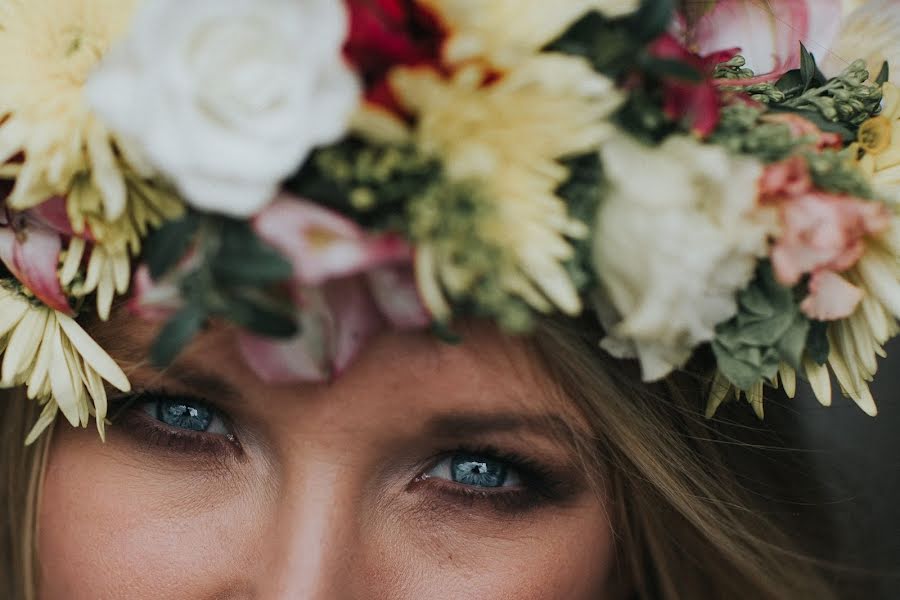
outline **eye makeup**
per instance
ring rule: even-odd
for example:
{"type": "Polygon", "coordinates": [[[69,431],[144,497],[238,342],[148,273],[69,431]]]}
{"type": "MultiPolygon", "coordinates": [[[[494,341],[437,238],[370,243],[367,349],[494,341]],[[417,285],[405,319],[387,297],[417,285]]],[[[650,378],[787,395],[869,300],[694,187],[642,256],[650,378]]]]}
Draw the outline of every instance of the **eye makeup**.
{"type": "MultiPolygon", "coordinates": [[[[405,487],[406,492],[426,496],[429,505],[442,508],[480,509],[496,514],[516,515],[547,505],[557,505],[576,496],[581,489],[578,474],[572,469],[491,445],[448,443],[449,448],[433,453],[414,472],[418,473],[405,487]]],[[[162,389],[137,393],[112,401],[113,424],[146,452],[165,455],[168,460],[203,460],[218,461],[242,457],[244,453],[234,426],[227,414],[209,402],[186,394],[172,394],[162,389]]],[[[476,432],[472,439],[485,439],[485,432],[476,432]]]]}
{"type": "Polygon", "coordinates": [[[186,456],[204,456],[217,459],[241,457],[243,450],[234,432],[234,428],[226,414],[205,401],[181,394],[172,394],[162,391],[146,391],[112,401],[112,423],[136,442],[148,449],[186,456]]]}

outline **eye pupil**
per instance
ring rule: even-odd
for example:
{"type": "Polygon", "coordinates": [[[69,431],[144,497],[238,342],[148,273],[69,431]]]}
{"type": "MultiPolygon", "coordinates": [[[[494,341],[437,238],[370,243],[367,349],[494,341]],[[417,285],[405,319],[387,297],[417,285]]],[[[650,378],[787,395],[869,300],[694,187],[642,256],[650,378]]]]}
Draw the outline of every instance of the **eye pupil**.
{"type": "Polygon", "coordinates": [[[158,402],[157,409],[157,418],[164,423],[173,427],[198,432],[204,432],[208,430],[213,420],[213,413],[211,409],[198,405],[169,400],[158,402]]]}
{"type": "Polygon", "coordinates": [[[491,488],[502,487],[507,480],[507,470],[505,465],[501,462],[480,457],[467,455],[458,455],[453,458],[451,465],[451,473],[454,482],[479,487],[491,488]]]}

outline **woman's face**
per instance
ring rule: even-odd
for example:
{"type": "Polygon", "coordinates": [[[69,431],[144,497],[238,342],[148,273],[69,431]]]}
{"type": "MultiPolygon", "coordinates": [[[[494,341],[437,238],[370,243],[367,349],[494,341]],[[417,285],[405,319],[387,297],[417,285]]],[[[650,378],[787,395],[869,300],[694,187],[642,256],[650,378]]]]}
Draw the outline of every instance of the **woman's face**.
{"type": "MultiPolygon", "coordinates": [[[[138,363],[129,375],[138,393],[116,419],[104,445],[93,430],[76,430],[62,424],[54,434],[40,513],[41,598],[78,600],[171,598],[190,600],[284,599],[594,599],[611,597],[612,536],[603,500],[589,488],[571,447],[572,437],[588,435],[586,425],[552,390],[523,349],[490,330],[473,327],[461,346],[449,346],[422,334],[390,334],[375,340],[349,371],[329,385],[266,386],[243,366],[227,329],[209,331],[164,375],[138,363]]],[[[96,334],[123,348],[117,355],[124,364],[145,355],[155,332],[121,319],[96,334]]]]}

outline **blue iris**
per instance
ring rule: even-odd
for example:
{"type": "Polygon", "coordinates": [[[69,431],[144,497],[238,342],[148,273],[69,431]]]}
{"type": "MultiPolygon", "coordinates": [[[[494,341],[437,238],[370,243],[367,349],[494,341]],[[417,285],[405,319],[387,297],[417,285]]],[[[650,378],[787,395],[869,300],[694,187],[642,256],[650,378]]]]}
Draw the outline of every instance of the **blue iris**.
{"type": "Polygon", "coordinates": [[[452,460],[450,467],[452,479],[455,482],[476,487],[493,488],[502,487],[507,481],[507,466],[502,462],[472,455],[455,455],[452,460]]]}
{"type": "Polygon", "coordinates": [[[156,418],[167,425],[177,428],[198,432],[206,432],[210,427],[215,416],[213,410],[198,404],[185,403],[174,400],[158,400],[156,408],[156,418]]]}

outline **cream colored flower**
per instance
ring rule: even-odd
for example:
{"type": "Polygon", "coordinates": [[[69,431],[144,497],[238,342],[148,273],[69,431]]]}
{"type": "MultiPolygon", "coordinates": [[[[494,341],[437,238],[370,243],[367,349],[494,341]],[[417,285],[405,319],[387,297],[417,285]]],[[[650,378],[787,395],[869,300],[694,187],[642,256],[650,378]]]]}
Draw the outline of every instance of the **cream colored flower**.
{"type": "Polygon", "coordinates": [[[884,86],[884,100],[881,114],[868,121],[861,126],[859,148],[865,152],[858,165],[868,176],[876,191],[896,205],[900,205],[900,89],[887,82],[884,86]]]}
{"type": "MultiPolygon", "coordinates": [[[[411,135],[420,150],[441,160],[450,179],[476,182],[490,204],[490,216],[482,221],[480,237],[514,254],[519,271],[507,273],[501,285],[539,310],[548,312],[553,304],[568,314],[577,314],[581,308],[580,298],[563,264],[574,252],[566,237],[583,237],[587,232],[585,226],[568,215],[566,204],[555,193],[570,174],[558,159],[595,150],[613,130],[606,119],[620,104],[621,96],[611,81],[595,73],[585,60],[548,53],[522,63],[499,80],[484,86],[486,72],[474,66],[460,70],[452,80],[443,79],[439,74],[421,69],[395,70],[390,80],[397,98],[418,121],[411,135]]],[[[443,268],[431,248],[421,247],[417,262],[418,278],[431,310],[440,317],[449,309],[440,301],[439,280],[453,287],[454,273],[443,268]]]]}
{"type": "Polygon", "coordinates": [[[360,86],[340,51],[349,29],[345,3],[327,0],[156,0],[142,6],[127,37],[111,51],[88,81],[87,94],[92,107],[114,131],[131,140],[150,164],[173,181],[187,201],[199,209],[239,217],[251,216],[275,198],[279,184],[300,167],[313,148],[335,142],[344,135],[360,98],[360,86]]]}
{"type": "Polygon", "coordinates": [[[888,62],[891,68],[891,81],[896,83],[900,82],[898,67],[900,67],[900,7],[896,0],[844,0],[845,16],[842,22],[839,36],[822,64],[823,71],[828,75],[835,76],[848,67],[853,60],[860,58],[866,61],[872,80],[878,75],[884,62],[888,62]]]}
{"type": "Polygon", "coordinates": [[[26,386],[28,397],[45,405],[42,414],[26,441],[30,444],[49,426],[60,411],[72,425],[86,427],[91,415],[95,417],[99,433],[103,436],[107,409],[107,399],[104,380],[123,392],[130,390],[130,383],[118,365],[104,352],[72,318],[32,301],[6,285],[0,285],[0,353],[2,360],[0,367],[0,388],[26,386]]]}
{"type": "Polygon", "coordinates": [[[115,220],[125,209],[127,192],[114,137],[89,109],[83,94],[85,82],[103,54],[126,31],[137,0],[6,0],[0,4],[0,136],[0,164],[21,153],[25,159],[15,170],[16,184],[8,203],[18,209],[34,206],[53,196],[67,193],[74,178],[80,174],[88,174],[96,194],[100,196],[108,216],[115,220]]]}
{"type": "Polygon", "coordinates": [[[639,6],[639,0],[568,0],[560,2],[539,0],[423,0],[423,4],[433,9],[447,26],[451,36],[445,48],[445,59],[452,63],[481,58],[501,67],[508,67],[540,50],[561,35],[573,24],[590,11],[597,11],[608,17],[620,17],[634,12],[639,6]]]}
{"type": "Polygon", "coordinates": [[[594,263],[606,299],[620,319],[607,324],[609,335],[602,345],[617,356],[635,356],[640,359],[645,380],[658,380],[688,360],[696,346],[714,339],[716,326],[732,317],[737,311],[736,294],[751,282],[759,258],[767,254],[767,239],[774,225],[772,215],[757,208],[757,184],[763,169],[757,161],[732,156],[720,148],[703,145],[689,137],[672,137],[659,147],[648,147],[624,137],[605,143],[601,151],[605,173],[611,186],[598,214],[594,238],[594,263]]]}

